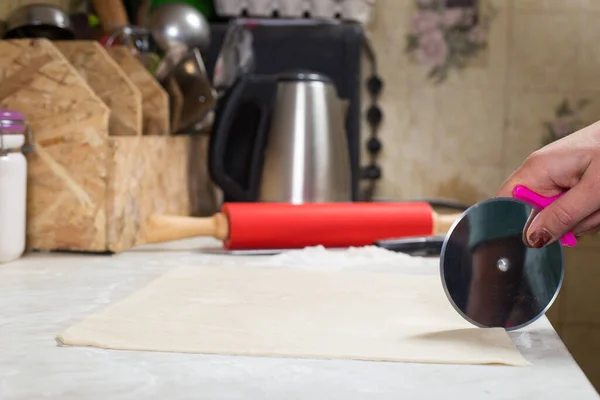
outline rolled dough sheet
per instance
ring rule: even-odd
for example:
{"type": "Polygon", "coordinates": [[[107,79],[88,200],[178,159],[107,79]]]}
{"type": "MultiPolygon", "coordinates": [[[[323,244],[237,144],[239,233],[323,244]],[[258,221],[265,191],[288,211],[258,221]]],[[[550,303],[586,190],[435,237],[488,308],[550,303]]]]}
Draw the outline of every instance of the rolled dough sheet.
{"type": "Polygon", "coordinates": [[[353,271],[324,271],[296,269],[212,266],[192,267],[185,266],[173,270],[121,301],[69,328],[57,337],[64,345],[89,346],[111,349],[238,355],[436,363],[529,365],[504,330],[475,328],[457,314],[445,297],[439,277],[393,273],[353,271]]]}

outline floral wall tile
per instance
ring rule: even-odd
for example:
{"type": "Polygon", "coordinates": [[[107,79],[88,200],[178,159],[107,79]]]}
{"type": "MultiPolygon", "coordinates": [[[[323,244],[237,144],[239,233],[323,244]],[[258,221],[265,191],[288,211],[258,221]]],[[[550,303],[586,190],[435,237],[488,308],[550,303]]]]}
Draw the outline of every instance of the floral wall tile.
{"type": "MultiPolygon", "coordinates": [[[[598,23],[598,13],[587,12],[580,15],[579,49],[576,60],[576,87],[580,90],[600,90],[600,46],[597,44],[600,37],[600,23],[598,23]]],[[[600,11],[600,1],[595,0],[598,5],[598,11],[600,11]]]]}
{"type": "MultiPolygon", "coordinates": [[[[381,73],[386,85],[380,100],[385,112],[380,134],[385,144],[379,160],[384,177],[377,188],[377,196],[434,196],[439,189],[430,179],[422,178],[424,184],[415,184],[410,172],[417,163],[424,172],[430,164],[430,174],[435,176],[448,162],[457,163],[457,170],[463,169],[465,174],[470,174],[474,165],[498,169],[504,178],[530,154],[542,145],[548,132],[546,122],[553,123],[557,106],[566,98],[573,107],[581,99],[589,99],[590,103],[579,112],[579,120],[588,123],[600,118],[600,87],[600,77],[596,80],[595,56],[584,57],[580,50],[585,42],[591,52],[600,38],[600,15],[585,12],[575,6],[566,13],[552,9],[536,9],[519,6],[521,0],[377,0],[375,19],[368,29],[378,56],[381,73]],[[467,31],[483,24],[489,10],[484,47],[466,61],[463,68],[449,66],[442,85],[435,85],[426,78],[433,68],[433,64],[420,64],[428,59],[415,48],[407,53],[400,50],[406,45],[407,35],[434,33],[434,37],[448,25],[457,24],[467,31]],[[581,71],[589,71],[587,83],[581,77],[581,88],[577,80],[581,71]],[[436,162],[434,158],[443,158],[445,162],[436,162]],[[424,17],[419,12],[432,12],[424,17]]],[[[442,49],[428,62],[441,63],[449,58],[450,46],[445,42],[446,50],[442,49]]],[[[496,191],[490,184],[488,196],[492,196],[496,191]]],[[[547,0],[562,8],[560,0],[547,0]]],[[[576,0],[582,4],[587,0],[576,0]]]]}
{"type": "MultiPolygon", "coordinates": [[[[511,17],[510,9],[499,5],[507,3],[505,0],[489,0],[495,11],[492,24],[491,23],[487,32],[486,47],[480,53],[470,60],[466,68],[453,70],[447,77],[442,86],[446,87],[451,86],[468,89],[484,89],[496,92],[504,92],[507,71],[508,59],[508,32],[510,27],[511,17]]],[[[409,64],[414,68],[420,68],[422,77],[428,68],[417,64],[409,64]]],[[[420,82],[432,85],[426,78],[420,78],[420,82]]]]}
{"type": "Polygon", "coordinates": [[[503,141],[503,127],[505,106],[503,92],[499,90],[476,89],[445,86],[440,89],[439,112],[437,116],[436,135],[435,145],[442,159],[450,161],[459,158],[464,160],[464,165],[478,166],[500,166],[502,161],[501,152],[503,141]]]}
{"type": "Polygon", "coordinates": [[[416,156],[409,158],[411,161],[410,166],[407,170],[410,175],[410,183],[405,189],[405,197],[435,197],[451,199],[468,204],[473,204],[494,195],[503,180],[500,169],[494,166],[479,166],[475,167],[465,159],[457,157],[452,160],[444,159],[440,156],[439,151],[435,151],[427,157],[420,157],[416,156]],[[406,193],[410,190],[410,194],[406,193]]]}
{"type": "Polygon", "coordinates": [[[526,11],[539,11],[546,12],[548,11],[553,12],[568,11],[579,10],[583,8],[586,2],[597,2],[597,0],[516,0],[513,5],[517,11],[525,10],[526,11]]]}
{"type": "Polygon", "coordinates": [[[413,61],[428,69],[428,77],[436,83],[444,82],[454,70],[461,70],[470,65],[485,63],[485,52],[487,48],[490,25],[496,13],[495,9],[489,1],[479,0],[414,0],[416,8],[411,21],[411,30],[406,36],[406,52],[413,57],[413,61]]]}
{"type": "Polygon", "coordinates": [[[510,99],[506,129],[504,133],[502,158],[506,167],[507,175],[519,166],[531,153],[545,145],[574,132],[600,119],[600,92],[574,93],[565,94],[512,88],[510,92],[510,99]]]}
{"type": "Polygon", "coordinates": [[[576,89],[577,63],[577,57],[580,46],[580,35],[579,16],[576,12],[559,13],[515,11],[513,15],[513,26],[510,32],[510,42],[508,58],[509,63],[507,83],[513,87],[528,89],[555,91],[567,91],[576,89]]]}
{"type": "Polygon", "coordinates": [[[508,93],[509,100],[506,124],[503,135],[502,158],[507,172],[511,172],[522,164],[522,163],[531,153],[540,148],[545,139],[546,132],[542,122],[552,120],[554,115],[554,109],[563,99],[564,95],[557,93],[546,93],[542,91],[536,91],[523,89],[511,88],[508,93]]]}
{"type": "Polygon", "coordinates": [[[571,6],[571,7],[576,6],[578,5],[581,9],[582,11],[587,12],[591,11],[594,12],[600,11],[600,2],[596,0],[578,0],[574,1],[570,0],[562,0],[566,2],[568,1],[571,6]]]}
{"type": "Polygon", "coordinates": [[[545,134],[541,145],[545,145],[562,138],[588,125],[581,120],[581,113],[589,104],[591,100],[585,99],[580,99],[574,102],[569,101],[569,99],[563,99],[561,103],[555,108],[553,119],[549,121],[544,121],[545,134]]]}
{"type": "MultiPolygon", "coordinates": [[[[385,60],[377,64],[381,75],[389,76],[393,73],[405,69],[408,62],[408,56],[403,52],[398,50],[398,38],[402,37],[406,31],[404,21],[409,21],[412,10],[407,5],[409,1],[385,0],[377,0],[373,13],[372,21],[368,27],[368,35],[378,60],[385,60]]],[[[370,65],[365,58],[365,71],[369,71],[370,65]]],[[[389,87],[393,90],[395,86],[400,86],[396,84],[389,87]]],[[[386,92],[388,88],[386,85],[386,92]]]]}

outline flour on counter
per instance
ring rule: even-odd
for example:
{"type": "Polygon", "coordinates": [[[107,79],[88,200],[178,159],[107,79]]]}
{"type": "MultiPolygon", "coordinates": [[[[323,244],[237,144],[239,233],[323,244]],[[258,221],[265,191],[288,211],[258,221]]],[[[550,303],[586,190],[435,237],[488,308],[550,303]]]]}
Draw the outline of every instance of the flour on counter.
{"type": "Polygon", "coordinates": [[[436,269],[439,265],[439,258],[414,257],[403,253],[395,252],[374,246],[356,247],[351,247],[347,249],[326,249],[323,245],[296,250],[292,250],[257,261],[251,264],[266,266],[273,266],[326,269],[330,270],[352,268],[375,270],[384,270],[388,271],[402,269],[402,272],[408,272],[407,269],[412,270],[416,273],[423,272],[431,272],[432,268],[436,269]]]}

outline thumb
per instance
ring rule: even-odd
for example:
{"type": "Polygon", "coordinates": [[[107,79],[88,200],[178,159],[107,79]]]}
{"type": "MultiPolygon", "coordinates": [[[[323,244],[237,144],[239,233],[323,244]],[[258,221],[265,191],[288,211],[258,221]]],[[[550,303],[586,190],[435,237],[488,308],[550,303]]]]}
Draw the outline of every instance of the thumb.
{"type": "Polygon", "coordinates": [[[540,248],[555,241],[571,230],[583,220],[594,212],[599,207],[593,196],[589,194],[594,192],[589,190],[587,183],[582,179],[578,184],[537,214],[527,229],[525,236],[530,247],[536,248],[540,248]]]}

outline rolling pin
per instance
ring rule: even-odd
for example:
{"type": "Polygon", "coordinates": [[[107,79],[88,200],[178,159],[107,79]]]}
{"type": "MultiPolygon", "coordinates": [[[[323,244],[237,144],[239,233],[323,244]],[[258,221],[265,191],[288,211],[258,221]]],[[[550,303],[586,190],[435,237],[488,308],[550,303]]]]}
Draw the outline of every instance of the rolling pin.
{"type": "Polygon", "coordinates": [[[428,203],[411,202],[399,203],[366,203],[354,202],[352,203],[309,203],[297,205],[286,203],[225,203],[219,213],[207,218],[158,215],[150,217],[142,231],[142,243],[149,244],[202,236],[211,236],[223,241],[224,248],[229,250],[252,249],[263,249],[302,248],[308,246],[343,247],[372,245],[375,241],[390,238],[424,236],[445,234],[460,214],[437,214],[428,203]]]}

